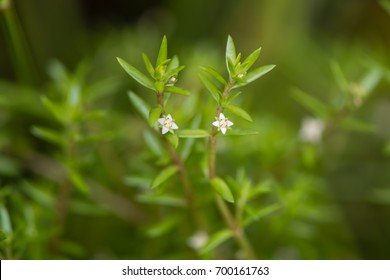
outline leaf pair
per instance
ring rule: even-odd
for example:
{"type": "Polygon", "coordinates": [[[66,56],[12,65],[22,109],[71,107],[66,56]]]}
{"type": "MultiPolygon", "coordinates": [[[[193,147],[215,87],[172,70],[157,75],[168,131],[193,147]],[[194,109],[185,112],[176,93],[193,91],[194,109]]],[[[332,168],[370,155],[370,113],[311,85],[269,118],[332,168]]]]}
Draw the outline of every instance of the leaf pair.
{"type": "Polygon", "coordinates": [[[154,67],[149,58],[145,53],[142,53],[142,58],[144,62],[146,68],[151,77],[151,78],[148,77],[136,68],[121,58],[117,57],[118,62],[127,73],[135,80],[140,84],[145,87],[159,93],[165,92],[169,92],[174,94],[189,95],[189,92],[186,90],[175,86],[179,72],[183,70],[185,66],[180,66],[179,59],[175,56],[171,59],[167,59],[167,40],[166,36],[164,36],[159,50],[156,62],[155,67],[154,67]]]}
{"type": "Polygon", "coordinates": [[[254,51],[242,62],[240,61],[241,57],[241,52],[237,56],[235,45],[233,39],[229,34],[226,47],[226,66],[228,70],[229,74],[229,78],[234,84],[231,88],[236,88],[244,86],[256,80],[270,71],[276,66],[274,65],[265,65],[248,72],[249,70],[257,60],[260,56],[261,48],[259,48],[254,51]]]}

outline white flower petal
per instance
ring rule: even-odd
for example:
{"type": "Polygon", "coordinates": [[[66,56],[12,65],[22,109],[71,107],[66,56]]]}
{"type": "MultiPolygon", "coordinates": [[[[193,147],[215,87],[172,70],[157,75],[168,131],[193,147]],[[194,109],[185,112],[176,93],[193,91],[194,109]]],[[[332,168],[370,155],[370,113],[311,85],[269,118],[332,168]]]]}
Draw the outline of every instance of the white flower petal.
{"type": "Polygon", "coordinates": [[[220,129],[223,134],[225,134],[227,130],[227,128],[223,127],[221,128],[220,129]]]}
{"type": "Polygon", "coordinates": [[[164,126],[163,128],[162,126],[162,134],[165,134],[170,130],[164,126]]]}
{"type": "Polygon", "coordinates": [[[226,119],[223,113],[220,113],[219,118],[219,120],[223,120],[226,119]]]}
{"type": "Polygon", "coordinates": [[[227,121],[227,125],[228,127],[234,125],[234,123],[228,120],[227,121]]]}
{"type": "Polygon", "coordinates": [[[166,119],[172,121],[172,118],[170,114],[169,113],[166,117],[166,119]]]}
{"type": "Polygon", "coordinates": [[[214,121],[212,124],[213,126],[218,127],[220,126],[219,121],[214,121]]]}
{"type": "Polygon", "coordinates": [[[179,127],[174,123],[172,123],[171,128],[174,129],[178,129],[179,127]]]}
{"type": "Polygon", "coordinates": [[[157,120],[159,124],[164,125],[165,119],[166,118],[160,118],[157,120]]]}

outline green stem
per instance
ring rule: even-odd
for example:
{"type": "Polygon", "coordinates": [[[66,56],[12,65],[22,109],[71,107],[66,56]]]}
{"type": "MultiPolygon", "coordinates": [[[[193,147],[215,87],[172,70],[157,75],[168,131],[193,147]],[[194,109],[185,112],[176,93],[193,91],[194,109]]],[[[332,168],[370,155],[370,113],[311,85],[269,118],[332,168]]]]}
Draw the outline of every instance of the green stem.
{"type": "MultiPolygon", "coordinates": [[[[171,144],[163,137],[165,143],[168,149],[171,158],[177,167],[178,169],[180,179],[182,183],[186,198],[187,204],[190,209],[191,214],[198,228],[206,228],[205,223],[201,217],[199,212],[196,208],[196,204],[192,190],[192,186],[189,179],[183,160],[171,144]]],[[[164,92],[156,92],[157,102],[162,108],[161,117],[165,114],[164,100],[164,92]]]]}
{"type": "MultiPolygon", "coordinates": [[[[214,190],[214,197],[218,208],[226,224],[232,232],[234,236],[244,253],[246,258],[251,259],[256,259],[256,255],[252,248],[252,247],[238,221],[234,217],[226,203],[214,190]]],[[[211,130],[209,139],[208,160],[208,174],[210,182],[216,176],[216,156],[217,136],[218,132],[216,127],[213,126],[211,130]]],[[[227,97],[233,85],[233,84],[230,80],[223,92],[223,97],[227,97]]],[[[216,118],[223,112],[223,108],[221,104],[219,104],[216,110],[216,118]]]]}
{"type": "Polygon", "coordinates": [[[37,72],[35,68],[30,50],[26,39],[22,31],[22,27],[20,23],[11,0],[0,0],[0,14],[1,23],[3,31],[5,35],[6,42],[13,66],[16,75],[21,82],[29,84],[33,84],[37,79],[37,72]]]}

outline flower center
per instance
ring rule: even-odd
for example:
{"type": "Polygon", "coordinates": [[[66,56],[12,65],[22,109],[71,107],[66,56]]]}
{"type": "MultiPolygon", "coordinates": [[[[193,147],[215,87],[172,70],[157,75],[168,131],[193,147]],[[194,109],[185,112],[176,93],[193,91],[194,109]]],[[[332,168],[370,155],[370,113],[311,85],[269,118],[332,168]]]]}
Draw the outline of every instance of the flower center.
{"type": "Polygon", "coordinates": [[[219,121],[221,122],[219,123],[221,128],[226,128],[228,126],[227,121],[228,120],[224,119],[219,121]]]}
{"type": "Polygon", "coordinates": [[[166,128],[170,128],[172,125],[172,121],[167,119],[164,121],[164,125],[166,128]]]}

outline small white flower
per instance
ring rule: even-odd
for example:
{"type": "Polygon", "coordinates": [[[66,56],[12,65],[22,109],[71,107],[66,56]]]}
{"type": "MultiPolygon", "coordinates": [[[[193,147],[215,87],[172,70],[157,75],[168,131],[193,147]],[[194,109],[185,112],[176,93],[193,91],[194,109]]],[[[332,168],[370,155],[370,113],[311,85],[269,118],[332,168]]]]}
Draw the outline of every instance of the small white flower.
{"type": "Polygon", "coordinates": [[[211,124],[216,127],[224,134],[225,134],[228,128],[233,125],[233,122],[229,121],[224,115],[223,113],[220,113],[219,118],[215,118],[218,119],[211,124]]]}
{"type": "Polygon", "coordinates": [[[312,143],[316,143],[320,142],[325,126],[324,128],[324,123],[322,120],[314,118],[309,118],[305,117],[302,121],[300,132],[300,138],[304,141],[312,143]]]}
{"type": "Polygon", "coordinates": [[[208,240],[209,238],[208,234],[205,231],[201,230],[196,232],[187,240],[187,244],[192,248],[196,250],[198,250],[204,246],[208,240]]]}
{"type": "Polygon", "coordinates": [[[176,124],[172,118],[170,114],[168,114],[168,115],[158,119],[158,123],[162,126],[162,134],[166,134],[169,130],[169,132],[173,133],[173,130],[175,130],[179,128],[176,124]]]}

